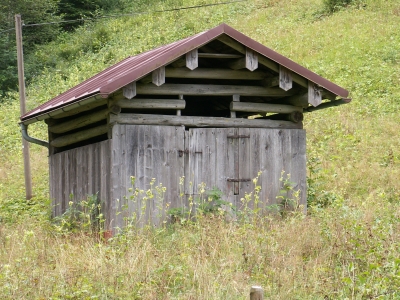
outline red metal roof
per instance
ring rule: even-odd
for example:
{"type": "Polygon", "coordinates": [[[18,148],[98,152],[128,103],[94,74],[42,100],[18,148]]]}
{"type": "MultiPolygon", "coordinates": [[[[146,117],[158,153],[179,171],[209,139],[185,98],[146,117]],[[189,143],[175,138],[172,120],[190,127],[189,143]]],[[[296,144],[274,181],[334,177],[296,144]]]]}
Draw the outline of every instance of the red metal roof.
{"type": "Polygon", "coordinates": [[[192,50],[198,48],[224,34],[225,34],[247,47],[309,80],[328,90],[336,95],[344,98],[348,98],[348,91],[292,61],[225,24],[222,24],[214,28],[170,44],[159,47],[132,57],[129,57],[97,74],[54,98],[22,116],[20,120],[24,121],[55,110],[94,95],[101,95],[106,98],[107,96],[128,84],[143,77],[156,69],[173,61],[192,50]]]}

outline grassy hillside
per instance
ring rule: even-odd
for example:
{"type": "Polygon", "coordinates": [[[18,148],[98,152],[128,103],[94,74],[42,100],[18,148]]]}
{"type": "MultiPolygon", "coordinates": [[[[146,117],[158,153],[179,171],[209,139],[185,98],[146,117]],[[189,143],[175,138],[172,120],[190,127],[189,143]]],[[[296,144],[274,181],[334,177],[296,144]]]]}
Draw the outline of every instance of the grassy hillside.
{"type": "MultiPolygon", "coordinates": [[[[11,93],[0,104],[0,243],[0,292],[4,299],[26,298],[79,299],[93,298],[100,299],[246,299],[250,285],[257,284],[264,286],[267,298],[282,299],[393,299],[399,297],[400,275],[400,148],[400,4],[395,0],[381,1],[365,0],[331,14],[326,13],[322,0],[263,0],[250,0],[242,3],[105,20],[87,24],[74,34],[61,36],[55,42],[37,49],[34,59],[37,65],[44,66],[28,87],[28,108],[35,107],[121,59],[185,37],[225,22],[249,36],[349,90],[353,101],[348,105],[307,114],[305,121],[309,175],[309,198],[313,206],[306,217],[296,213],[283,219],[277,217],[246,223],[226,223],[217,216],[205,216],[196,223],[143,232],[131,232],[105,244],[84,234],[61,235],[49,221],[47,152],[34,144],[31,152],[35,198],[27,204],[24,198],[20,135],[17,124],[19,114],[18,95],[11,93]]],[[[155,10],[207,3],[197,0],[132,2],[132,9],[155,10]]],[[[45,127],[40,123],[30,129],[32,135],[46,139],[45,127]]]]}

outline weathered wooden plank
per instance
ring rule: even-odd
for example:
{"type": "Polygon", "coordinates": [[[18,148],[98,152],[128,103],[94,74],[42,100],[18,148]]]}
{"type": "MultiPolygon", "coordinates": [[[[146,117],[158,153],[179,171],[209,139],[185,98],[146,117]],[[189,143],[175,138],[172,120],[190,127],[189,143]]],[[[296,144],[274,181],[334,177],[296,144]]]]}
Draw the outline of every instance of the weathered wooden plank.
{"type": "Polygon", "coordinates": [[[103,109],[103,110],[71,120],[53,125],[49,125],[48,127],[50,132],[55,133],[63,133],[89,125],[106,119],[109,111],[108,109],[103,109]]]}
{"type": "Polygon", "coordinates": [[[258,53],[253,50],[249,48],[246,48],[246,62],[245,64],[247,69],[251,71],[253,71],[257,69],[258,67],[258,53]]]}
{"type": "Polygon", "coordinates": [[[284,90],[287,91],[291,89],[293,85],[292,80],[292,72],[286,68],[281,65],[280,64],[279,71],[279,87],[284,90]]]}
{"type": "MultiPolygon", "coordinates": [[[[170,78],[179,78],[202,79],[220,79],[243,80],[260,80],[268,76],[265,72],[261,71],[256,71],[250,72],[247,70],[232,70],[228,69],[206,68],[198,68],[193,70],[189,70],[185,68],[165,68],[165,77],[170,78]]],[[[141,83],[148,83],[152,81],[152,76],[147,76],[140,80],[141,83]]]]}
{"type": "Polygon", "coordinates": [[[235,118],[237,119],[214,117],[205,117],[183,116],[155,115],[137,114],[122,114],[114,116],[110,116],[111,125],[115,123],[137,125],[157,125],[180,126],[182,125],[192,127],[238,127],[261,128],[302,128],[302,123],[295,123],[287,121],[269,120],[261,120],[253,119],[255,120],[235,118]]]}
{"type": "Polygon", "coordinates": [[[183,78],[200,79],[204,78],[213,79],[220,79],[243,80],[260,80],[268,76],[264,71],[256,71],[250,72],[247,70],[234,70],[214,68],[198,68],[194,70],[190,70],[183,68],[166,68],[166,77],[171,78],[183,78]]]}
{"type": "Polygon", "coordinates": [[[264,103],[241,102],[231,102],[230,107],[231,110],[236,111],[248,112],[267,113],[267,112],[274,113],[283,113],[288,114],[294,112],[302,112],[302,109],[303,108],[289,105],[274,104],[264,103]]]}
{"type": "Polygon", "coordinates": [[[322,100],[322,91],[319,87],[319,86],[314,83],[310,81],[309,80],[308,87],[308,103],[315,107],[321,104],[322,100]]]}
{"type": "Polygon", "coordinates": [[[114,234],[119,232],[119,228],[123,225],[122,208],[124,198],[123,198],[121,183],[123,187],[124,185],[121,181],[125,174],[124,170],[125,164],[122,159],[122,155],[123,150],[121,147],[121,139],[124,139],[123,131],[125,127],[124,125],[114,125],[112,131],[113,138],[111,141],[111,178],[110,184],[111,188],[110,192],[111,196],[110,221],[110,227],[114,234]]]}
{"type": "Polygon", "coordinates": [[[152,83],[156,85],[157,86],[159,86],[165,83],[165,66],[161,66],[161,67],[152,72],[152,83]]]}
{"type": "MultiPolygon", "coordinates": [[[[250,181],[238,181],[239,187],[239,194],[240,198],[244,198],[246,193],[248,194],[252,192],[252,183],[251,179],[254,178],[254,174],[252,174],[251,158],[253,157],[252,152],[256,151],[256,149],[250,149],[251,143],[250,139],[254,139],[254,135],[253,131],[257,131],[259,129],[251,129],[252,133],[250,135],[250,128],[239,128],[238,135],[243,137],[238,138],[239,150],[238,162],[239,166],[239,175],[237,179],[250,179],[250,181]],[[250,138],[244,138],[244,136],[250,136],[250,138]]],[[[249,208],[252,208],[253,203],[249,203],[249,208]]],[[[258,166],[255,167],[258,169],[258,166]]]]}
{"type": "Polygon", "coordinates": [[[307,196],[306,185],[306,145],[305,130],[294,130],[290,131],[291,137],[291,155],[292,159],[291,161],[290,176],[290,180],[293,184],[294,191],[300,191],[299,198],[299,205],[303,205],[304,211],[305,213],[306,209],[306,201],[307,196]]]}
{"type": "Polygon", "coordinates": [[[198,57],[201,58],[211,58],[224,59],[241,58],[243,57],[243,55],[233,54],[215,53],[198,53],[198,57]]]}
{"type": "Polygon", "coordinates": [[[136,83],[135,81],[130,83],[124,87],[123,88],[123,96],[128,99],[131,99],[136,96],[137,93],[136,88],[136,83]]]}
{"type": "Polygon", "coordinates": [[[135,98],[131,100],[127,99],[120,99],[115,103],[122,108],[135,109],[184,109],[186,105],[186,104],[185,100],[171,99],[139,99],[135,98]]]}
{"type": "Polygon", "coordinates": [[[190,51],[187,53],[186,54],[186,67],[191,70],[193,70],[197,68],[198,66],[198,49],[193,49],[195,50],[190,51]]]}
{"type": "Polygon", "coordinates": [[[282,90],[278,88],[267,88],[259,86],[247,86],[225,85],[212,85],[190,84],[163,84],[162,86],[158,87],[148,84],[137,84],[137,93],[145,95],[174,95],[178,94],[203,96],[227,96],[235,94],[239,94],[243,96],[255,96],[278,97],[282,97],[289,96],[295,93],[294,89],[288,92],[282,90]]]}
{"type": "Polygon", "coordinates": [[[98,181],[99,187],[100,185],[99,192],[99,198],[103,204],[103,211],[106,222],[104,230],[112,230],[112,218],[111,213],[112,205],[111,190],[110,186],[111,170],[110,166],[111,160],[111,140],[107,140],[99,143],[100,157],[100,164],[99,162],[100,169],[99,173],[98,173],[100,177],[98,181]]]}
{"type": "Polygon", "coordinates": [[[101,135],[107,133],[108,129],[108,125],[102,125],[93,128],[74,133],[58,137],[51,142],[51,146],[56,147],[62,147],[83,141],[87,139],[101,135]]]}

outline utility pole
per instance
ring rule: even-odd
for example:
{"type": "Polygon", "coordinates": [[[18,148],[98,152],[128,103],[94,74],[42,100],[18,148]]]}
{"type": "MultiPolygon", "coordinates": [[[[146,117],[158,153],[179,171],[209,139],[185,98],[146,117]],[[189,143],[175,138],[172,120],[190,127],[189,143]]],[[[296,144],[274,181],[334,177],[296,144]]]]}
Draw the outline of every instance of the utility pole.
{"type": "MultiPolygon", "coordinates": [[[[24,66],[23,55],[22,32],[22,24],[21,15],[17,14],[15,18],[16,38],[17,48],[18,76],[19,80],[19,85],[20,107],[20,113],[22,117],[26,112],[26,96],[25,89],[24,66]]],[[[29,200],[32,198],[32,185],[31,174],[29,144],[25,139],[22,139],[23,150],[24,168],[26,199],[29,200]]]]}

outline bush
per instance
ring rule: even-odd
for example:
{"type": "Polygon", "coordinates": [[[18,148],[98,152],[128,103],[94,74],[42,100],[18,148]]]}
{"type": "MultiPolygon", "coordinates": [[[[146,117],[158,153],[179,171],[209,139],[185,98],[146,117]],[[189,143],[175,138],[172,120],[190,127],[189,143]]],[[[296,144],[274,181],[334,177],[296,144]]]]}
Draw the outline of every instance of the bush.
{"type": "Polygon", "coordinates": [[[346,7],[353,5],[357,6],[363,4],[363,1],[361,0],[324,0],[324,5],[327,11],[328,10],[330,12],[334,12],[346,7]]]}

